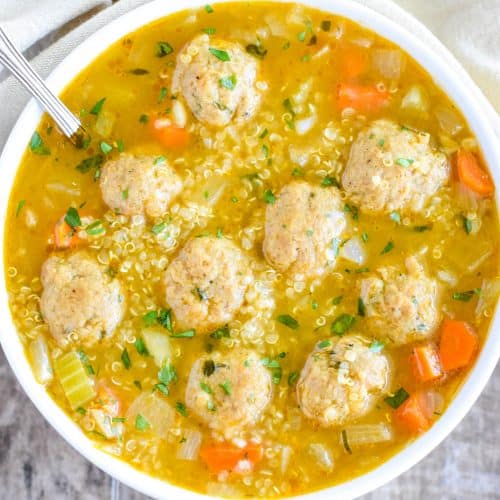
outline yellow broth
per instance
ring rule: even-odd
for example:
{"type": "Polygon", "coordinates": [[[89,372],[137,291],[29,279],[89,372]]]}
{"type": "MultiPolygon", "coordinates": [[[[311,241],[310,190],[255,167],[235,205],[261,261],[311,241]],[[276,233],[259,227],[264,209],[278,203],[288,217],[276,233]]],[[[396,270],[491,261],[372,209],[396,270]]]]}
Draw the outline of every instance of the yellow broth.
{"type": "MultiPolygon", "coordinates": [[[[498,216],[492,199],[479,199],[470,206],[458,195],[455,181],[438,191],[435,202],[420,215],[375,215],[347,212],[351,223],[345,237],[366,235],[367,263],[361,267],[339,257],[335,271],[320,279],[297,279],[275,271],[263,258],[265,191],[279,192],[283,185],[299,178],[319,186],[327,178],[339,179],[357,132],[374,118],[387,117],[405,126],[429,132],[438,146],[450,156],[460,147],[477,152],[477,144],[460,113],[426,73],[407,54],[400,78],[388,79],[371,67],[362,82],[382,85],[391,95],[390,105],[369,118],[360,113],[339,112],[335,105],[335,87],[340,81],[339,60],[347,43],[364,47],[369,57],[379,49],[396,49],[392,43],[347,20],[314,10],[289,4],[246,2],[180,12],[144,27],[113,44],[76,78],[61,95],[64,102],[80,116],[93,138],[87,149],[76,149],[60,135],[49,117],[44,116],[37,130],[49,154],[27,148],[11,196],[5,240],[5,262],[12,313],[23,343],[27,346],[40,335],[46,339],[53,361],[66,351],[83,349],[92,367],[96,383],[104,381],[117,392],[125,410],[142,391],[152,391],[158,382],[158,368],[151,357],[140,355],[134,344],[145,326],[144,314],[165,308],[161,279],[164,270],[189,238],[206,234],[232,239],[251,257],[258,305],[245,305],[229,325],[230,337],[215,339],[207,335],[171,339],[172,361],[179,380],[169,386],[170,395],[157,394],[172,406],[182,401],[192,362],[211,349],[231,350],[244,346],[254,348],[262,358],[278,359],[282,372],[271,401],[258,425],[247,433],[263,442],[264,457],[251,474],[219,476],[208,471],[202,460],[181,460],[174,458],[186,428],[201,430],[204,444],[213,440],[213,434],[192,415],[177,415],[168,436],[161,438],[126,421],[122,438],[107,440],[96,429],[85,408],[72,411],[56,378],[46,386],[49,394],[98,446],[149,474],[193,490],[231,496],[286,496],[303,493],[346,481],[379,466],[415,438],[392,423],[393,409],[381,398],[375,407],[355,423],[384,423],[392,427],[393,437],[389,442],[358,447],[348,454],[341,440],[341,428],[320,429],[301,416],[295,393],[295,381],[315,343],[330,337],[330,323],[343,312],[357,317],[353,332],[374,339],[358,312],[356,284],[363,275],[382,266],[395,265],[403,269],[406,257],[419,253],[430,276],[455,276],[455,285],[441,280],[440,316],[455,317],[474,325],[483,343],[496,300],[477,315],[478,293],[467,302],[453,299],[452,293],[477,289],[498,276],[498,216]],[[216,129],[202,124],[189,114],[190,145],[182,150],[168,150],[152,138],[147,118],[162,112],[169,114],[173,102],[170,85],[177,52],[192,38],[210,27],[218,38],[232,39],[245,45],[261,43],[267,52],[260,62],[259,80],[267,84],[258,113],[247,122],[216,129]],[[54,250],[51,240],[54,225],[71,207],[102,221],[103,232],[90,238],[88,250],[120,279],[126,291],[127,313],[111,340],[90,348],[72,345],[63,349],[54,342],[39,310],[41,264],[54,250]],[[99,154],[111,158],[117,156],[122,143],[125,153],[164,156],[184,179],[184,190],[163,217],[145,221],[113,213],[103,203],[93,167],[84,174],[75,168],[84,160],[99,154]],[[300,137],[289,125],[291,115],[283,101],[298,102],[300,93],[318,110],[314,128],[300,137]],[[426,90],[429,111],[412,114],[401,108],[402,97],[416,83],[426,90]],[[334,460],[333,470],[325,474],[308,449],[313,442],[327,446],[334,460]],[[113,120],[110,134],[101,135],[95,130],[97,116],[90,111],[104,97],[103,108],[113,120]],[[459,126],[453,130],[441,125],[435,110],[447,110],[459,126]],[[300,326],[293,330],[275,319],[284,313],[293,316],[300,326]],[[157,57],[157,43],[166,40],[173,48],[172,54],[157,57]],[[121,358],[125,348],[131,361],[128,370],[121,358]],[[107,155],[100,150],[102,140],[113,147],[107,155]],[[464,216],[474,225],[469,235],[464,229],[464,216]],[[222,194],[212,206],[208,200],[222,188],[222,194]],[[381,253],[390,240],[395,245],[390,252],[381,253]],[[296,163],[301,154],[308,158],[303,165],[296,163]],[[252,320],[258,328],[244,328],[252,320]],[[275,308],[267,305],[274,296],[275,308]]],[[[396,347],[388,344],[383,350],[391,359],[392,374],[389,394],[403,386],[409,393],[432,386],[448,405],[468,370],[458,370],[434,385],[416,383],[407,361],[411,346],[396,347]]]]}

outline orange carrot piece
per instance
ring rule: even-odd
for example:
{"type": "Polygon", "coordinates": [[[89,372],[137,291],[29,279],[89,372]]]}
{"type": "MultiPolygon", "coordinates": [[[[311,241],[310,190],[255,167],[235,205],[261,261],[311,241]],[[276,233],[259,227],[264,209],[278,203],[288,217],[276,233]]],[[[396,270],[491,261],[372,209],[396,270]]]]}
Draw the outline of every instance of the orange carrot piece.
{"type": "Polygon", "coordinates": [[[262,447],[259,445],[253,445],[251,444],[244,448],[239,448],[229,444],[218,444],[210,446],[204,447],[200,449],[200,456],[211,472],[218,473],[224,471],[233,471],[241,460],[248,460],[254,465],[260,461],[262,457],[262,447]]]}
{"type": "Polygon", "coordinates": [[[387,91],[379,91],[376,87],[369,85],[364,85],[348,83],[342,83],[337,86],[337,93],[336,100],[338,108],[342,110],[346,108],[352,108],[358,111],[369,113],[376,112],[383,108],[389,101],[389,95],[387,91]]]}
{"type": "Polygon", "coordinates": [[[461,183],[476,193],[482,196],[491,196],[494,191],[494,185],[487,171],[481,167],[479,160],[472,152],[461,150],[456,153],[456,166],[459,179],[461,183]]]}
{"type": "Polygon", "coordinates": [[[65,249],[76,246],[82,242],[78,235],[78,228],[74,228],[69,225],[65,220],[65,214],[56,222],[54,229],[54,245],[59,249],[65,249]]]}
{"type": "Polygon", "coordinates": [[[431,422],[426,415],[426,408],[424,408],[424,400],[418,393],[414,393],[400,406],[395,411],[393,415],[394,420],[400,427],[413,434],[418,434],[430,428],[431,422]]]}
{"type": "Polygon", "coordinates": [[[478,347],[478,338],[476,333],[472,326],[463,321],[445,319],[441,327],[441,336],[439,354],[442,368],[446,371],[453,370],[467,366],[471,361],[478,347]]]}
{"type": "Polygon", "coordinates": [[[340,58],[339,69],[342,78],[346,80],[352,80],[358,77],[364,73],[368,66],[368,55],[366,49],[353,45],[347,45],[341,47],[339,54],[340,58]]]}
{"type": "Polygon", "coordinates": [[[154,138],[164,146],[170,149],[178,149],[186,147],[188,145],[190,138],[189,132],[184,128],[178,127],[171,122],[171,120],[164,118],[157,118],[152,121],[151,132],[154,138]]]}
{"type": "Polygon", "coordinates": [[[429,344],[414,347],[410,355],[410,363],[412,367],[415,378],[421,382],[426,382],[435,380],[441,377],[442,373],[438,352],[434,345],[429,344]]]}

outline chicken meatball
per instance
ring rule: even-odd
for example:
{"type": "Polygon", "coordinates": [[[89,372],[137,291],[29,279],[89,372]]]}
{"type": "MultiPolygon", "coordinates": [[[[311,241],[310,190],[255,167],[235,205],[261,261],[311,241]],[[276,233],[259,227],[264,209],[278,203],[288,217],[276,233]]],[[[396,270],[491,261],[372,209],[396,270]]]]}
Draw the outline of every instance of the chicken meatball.
{"type": "Polygon", "coordinates": [[[336,188],[326,188],[313,186],[305,182],[292,182],[283,188],[274,204],[269,204],[266,209],[265,226],[265,237],[263,245],[263,251],[266,258],[271,265],[281,272],[299,273],[307,275],[321,275],[327,266],[333,266],[336,258],[335,245],[336,239],[344,229],[346,224],[339,192],[336,188]]]}
{"type": "Polygon", "coordinates": [[[301,409],[305,416],[315,424],[324,427],[339,425],[365,415],[370,409],[377,399],[386,389],[389,381],[390,369],[388,360],[384,354],[370,350],[368,342],[360,336],[350,335],[340,338],[334,338],[320,342],[309,356],[299,378],[296,389],[298,402],[301,409]]]}
{"type": "Polygon", "coordinates": [[[270,372],[262,363],[258,356],[253,351],[242,349],[234,349],[229,353],[214,352],[196,361],[191,370],[187,386],[185,399],[187,407],[211,428],[228,436],[240,431],[257,423],[262,413],[270,401],[272,393],[272,384],[270,372]]]}
{"type": "Polygon", "coordinates": [[[429,134],[408,129],[388,120],[379,120],[374,122],[365,130],[360,133],[352,145],[349,158],[342,177],[342,184],[349,197],[364,210],[374,212],[388,212],[396,210],[411,212],[419,212],[435,192],[448,181],[450,171],[447,156],[431,147],[429,134]]]}
{"type": "Polygon", "coordinates": [[[123,154],[117,159],[106,162],[102,169],[100,180],[101,191],[104,202],[112,209],[124,215],[146,215],[152,217],[158,217],[165,213],[170,203],[180,192],[182,188],[182,182],[180,178],[164,159],[150,156],[142,156],[138,157],[123,154]]]}
{"type": "Polygon", "coordinates": [[[177,62],[172,81],[172,89],[174,93],[181,92],[187,104],[197,119],[210,125],[219,126],[227,125],[233,118],[237,121],[243,121],[251,117],[255,112],[260,102],[260,95],[255,86],[258,68],[258,63],[256,59],[246,53],[244,48],[240,44],[210,37],[204,34],[196,37],[182,48],[177,58],[177,62]]]}
{"type": "Polygon", "coordinates": [[[166,303],[172,308],[179,328],[194,328],[201,333],[209,331],[230,321],[243,302],[246,290],[252,278],[248,261],[239,248],[229,240],[209,237],[200,237],[189,241],[167,268],[164,278],[166,303]]]}
{"type": "Polygon", "coordinates": [[[367,324],[371,332],[383,339],[398,344],[404,344],[423,339],[431,335],[435,331],[439,318],[437,307],[438,295],[438,283],[426,275],[422,267],[415,258],[407,258],[406,265],[408,272],[404,273],[396,267],[385,267],[380,269],[373,275],[361,280],[360,285],[360,296],[364,303],[367,324]]]}
{"type": "Polygon", "coordinates": [[[70,339],[85,345],[92,345],[104,338],[111,336],[123,317],[125,308],[124,299],[119,281],[110,277],[102,266],[95,261],[89,254],[83,251],[79,251],[67,257],[53,255],[44,262],[41,273],[41,282],[43,286],[43,290],[40,301],[41,312],[48,325],[52,335],[61,346],[67,345],[70,339]]]}

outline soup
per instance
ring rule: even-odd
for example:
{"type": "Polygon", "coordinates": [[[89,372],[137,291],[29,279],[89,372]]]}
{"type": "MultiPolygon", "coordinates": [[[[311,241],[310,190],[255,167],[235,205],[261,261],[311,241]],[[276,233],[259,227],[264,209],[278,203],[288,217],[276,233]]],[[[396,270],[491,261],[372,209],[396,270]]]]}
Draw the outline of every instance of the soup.
{"type": "Polygon", "coordinates": [[[254,3],[215,5],[178,13],[139,29],[107,49],[67,87],[61,98],[80,116],[89,135],[78,150],[62,137],[49,117],[44,116],[25,153],[11,197],[5,241],[8,288],[12,313],[36,378],[97,447],[151,475],[198,492],[221,496],[292,496],[347,481],[380,465],[433,425],[444,411],[463,381],[485,339],[498,297],[498,217],[493,197],[494,187],[475,139],[457,108],[409,56],[391,43],[348,20],[294,4],[254,3]]]}

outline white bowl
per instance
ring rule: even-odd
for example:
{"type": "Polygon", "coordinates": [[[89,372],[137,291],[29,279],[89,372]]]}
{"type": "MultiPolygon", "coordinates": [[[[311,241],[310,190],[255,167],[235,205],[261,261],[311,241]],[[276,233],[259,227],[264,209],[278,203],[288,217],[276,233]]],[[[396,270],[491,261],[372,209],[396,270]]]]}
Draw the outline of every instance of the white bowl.
{"type": "MultiPolygon", "coordinates": [[[[460,108],[477,138],[496,185],[500,187],[500,147],[492,129],[479,104],[480,98],[464,85],[437,55],[420,42],[416,37],[385,17],[351,0],[301,0],[302,4],[348,18],[378,33],[403,48],[432,75],[435,81],[460,108]]],[[[497,311],[493,319],[489,335],[477,360],[466,381],[447,410],[431,429],[391,459],[376,469],[346,483],[302,496],[308,498],[348,499],[364,494],[377,488],[409,469],[435,448],[457,425],[470,409],[487,383],[500,356],[500,315],[497,311]]],[[[60,409],[36,381],[26,358],[10,314],[5,313],[2,317],[0,340],[7,358],[22,387],[38,409],[48,421],[76,450],[101,469],[130,487],[156,498],[183,500],[207,497],[156,479],[97,449],[74,422],[60,409]]],[[[185,0],[178,2],[156,0],[126,14],[101,29],[74,50],[53,72],[48,79],[49,87],[58,93],[62,91],[84,67],[90,63],[112,43],[142,26],[176,11],[205,5],[206,0],[185,0]]],[[[24,110],[11,134],[0,159],[1,182],[0,187],[0,234],[4,234],[8,200],[17,169],[27,144],[42,115],[40,108],[32,99],[24,110]]],[[[5,286],[3,246],[0,248],[0,309],[9,311],[7,292],[5,286]]],[[[497,188],[496,195],[498,204],[499,192],[497,188]]]]}

